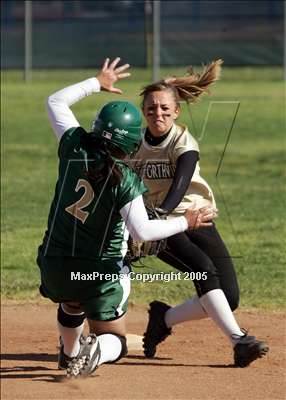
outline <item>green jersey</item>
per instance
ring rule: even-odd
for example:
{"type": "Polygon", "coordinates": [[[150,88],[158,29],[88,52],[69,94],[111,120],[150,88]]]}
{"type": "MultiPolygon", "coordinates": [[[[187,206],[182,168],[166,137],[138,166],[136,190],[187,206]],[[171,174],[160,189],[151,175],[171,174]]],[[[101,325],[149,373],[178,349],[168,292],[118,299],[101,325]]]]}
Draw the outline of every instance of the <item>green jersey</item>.
{"type": "Polygon", "coordinates": [[[120,214],[120,209],[147,190],[137,175],[124,162],[117,160],[116,162],[122,173],[122,178],[120,184],[113,186],[106,179],[90,182],[87,176],[87,171],[90,160],[87,159],[87,153],[81,146],[81,136],[87,133],[82,127],[68,129],[61,138],[58,151],[59,161],[59,175],[48,219],[48,228],[45,235],[42,247],[43,254],[49,256],[68,256],[101,260],[124,256],[127,248],[126,240],[128,235],[125,229],[125,224],[120,214]]]}

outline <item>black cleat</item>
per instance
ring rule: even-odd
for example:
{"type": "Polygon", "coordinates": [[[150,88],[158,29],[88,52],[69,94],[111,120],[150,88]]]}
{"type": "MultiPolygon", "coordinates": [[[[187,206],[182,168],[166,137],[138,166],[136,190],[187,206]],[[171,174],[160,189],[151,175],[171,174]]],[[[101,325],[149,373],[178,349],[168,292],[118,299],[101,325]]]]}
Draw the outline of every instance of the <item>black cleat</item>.
{"type": "Polygon", "coordinates": [[[269,346],[265,342],[257,340],[254,336],[248,336],[246,331],[245,335],[240,338],[234,348],[234,362],[235,366],[243,368],[248,366],[252,362],[259,358],[262,358],[269,350],[269,346]]]}
{"type": "Polygon", "coordinates": [[[166,311],[172,307],[162,302],[158,301],[154,301],[150,304],[150,308],[148,311],[149,315],[149,319],[146,331],[143,338],[143,343],[144,353],[147,358],[154,358],[156,351],[156,347],[159,343],[163,341],[172,333],[172,329],[167,327],[164,318],[166,311]]]}

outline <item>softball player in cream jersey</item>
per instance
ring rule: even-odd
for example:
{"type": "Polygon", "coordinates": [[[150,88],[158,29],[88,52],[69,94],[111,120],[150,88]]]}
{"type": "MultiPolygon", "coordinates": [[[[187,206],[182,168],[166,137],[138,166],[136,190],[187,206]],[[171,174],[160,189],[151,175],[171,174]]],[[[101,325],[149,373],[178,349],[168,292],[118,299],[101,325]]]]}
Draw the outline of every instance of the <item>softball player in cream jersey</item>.
{"type": "MultiPolygon", "coordinates": [[[[144,202],[150,206],[157,208],[157,212],[170,218],[181,214],[190,206],[197,210],[206,205],[216,207],[212,190],[200,174],[198,144],[186,127],[176,122],[180,112],[180,101],[193,102],[208,90],[209,86],[218,79],[222,62],[218,60],[205,67],[201,74],[195,74],[191,69],[188,75],[179,78],[171,77],[146,86],[141,94],[143,99],[142,108],[147,124],[142,143],[133,160],[138,174],[142,177],[148,190],[144,195],[144,202]]],[[[173,326],[181,322],[211,317],[233,344],[235,365],[244,367],[268,352],[268,346],[240,328],[232,312],[237,308],[239,301],[239,289],[233,263],[225,245],[214,224],[210,226],[186,231],[167,238],[167,248],[158,254],[159,258],[183,272],[199,272],[194,276],[204,276],[208,279],[194,279],[197,295],[174,308],[157,300],[150,304],[148,325],[144,337],[144,352],[147,357],[154,357],[156,350],[156,346],[170,334],[173,326]]]]}
{"type": "MultiPolygon", "coordinates": [[[[150,207],[160,207],[168,192],[173,182],[174,175],[177,161],[181,155],[189,151],[199,152],[198,142],[192,137],[186,126],[174,124],[165,140],[156,146],[149,144],[147,140],[143,137],[142,144],[135,157],[134,164],[137,172],[143,178],[148,189],[148,195],[145,196],[145,203],[150,207]]],[[[182,214],[187,208],[191,207],[197,209],[208,206],[216,207],[214,196],[209,184],[200,176],[200,169],[198,161],[193,173],[191,182],[178,205],[168,213],[168,217],[175,215],[182,214]]]]}

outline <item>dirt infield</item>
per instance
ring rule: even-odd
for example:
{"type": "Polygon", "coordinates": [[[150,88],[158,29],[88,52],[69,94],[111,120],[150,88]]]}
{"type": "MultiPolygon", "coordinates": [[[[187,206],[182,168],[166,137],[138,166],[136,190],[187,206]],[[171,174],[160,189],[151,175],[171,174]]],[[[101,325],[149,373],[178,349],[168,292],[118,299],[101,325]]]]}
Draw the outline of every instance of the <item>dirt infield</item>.
{"type": "MultiPolygon", "coordinates": [[[[19,399],[58,399],[65,400],[106,399],[119,400],[151,399],[234,400],[240,399],[247,400],[273,400],[286,398],[285,377],[285,316],[281,313],[268,313],[249,311],[238,312],[237,317],[243,327],[250,328],[252,333],[266,340],[270,346],[270,354],[245,369],[232,368],[232,351],[228,343],[211,321],[207,320],[183,324],[175,328],[175,334],[160,346],[157,358],[150,360],[143,358],[141,350],[134,350],[117,364],[104,365],[99,368],[96,375],[83,380],[65,381],[63,372],[57,370],[57,340],[55,316],[56,307],[45,303],[40,305],[34,304],[2,304],[2,333],[1,398],[6,400],[19,399]]],[[[128,332],[142,335],[146,322],[147,315],[145,308],[131,308],[128,317],[128,332]]]]}

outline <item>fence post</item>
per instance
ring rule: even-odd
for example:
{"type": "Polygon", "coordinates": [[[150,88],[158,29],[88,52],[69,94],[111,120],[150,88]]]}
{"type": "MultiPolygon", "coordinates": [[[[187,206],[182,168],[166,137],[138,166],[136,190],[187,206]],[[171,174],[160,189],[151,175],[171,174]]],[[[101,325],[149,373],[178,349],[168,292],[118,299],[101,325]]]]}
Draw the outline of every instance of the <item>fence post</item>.
{"type": "Polygon", "coordinates": [[[154,0],[153,3],[153,74],[152,79],[153,77],[153,82],[157,81],[159,79],[160,71],[160,0],[154,0]]]}
{"type": "Polygon", "coordinates": [[[285,36],[286,32],[286,1],[284,1],[284,79],[286,82],[286,40],[285,36]]]}
{"type": "Polygon", "coordinates": [[[24,78],[25,82],[27,82],[31,80],[32,65],[32,1],[25,0],[25,57],[24,74],[24,78]]]}

